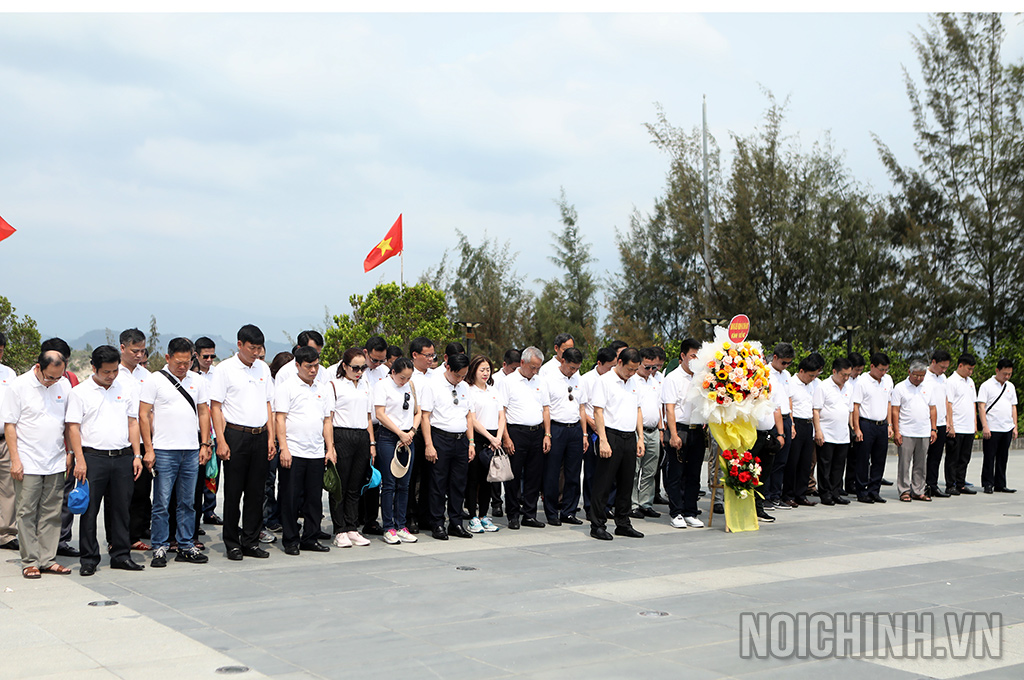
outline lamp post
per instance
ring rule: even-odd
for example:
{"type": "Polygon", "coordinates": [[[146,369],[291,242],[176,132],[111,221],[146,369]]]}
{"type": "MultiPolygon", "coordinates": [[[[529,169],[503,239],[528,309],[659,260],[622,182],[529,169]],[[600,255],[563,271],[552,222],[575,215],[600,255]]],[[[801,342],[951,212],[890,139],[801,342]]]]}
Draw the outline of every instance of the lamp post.
{"type": "Polygon", "coordinates": [[[968,344],[969,336],[979,330],[979,328],[956,328],[955,331],[962,336],[963,342],[963,346],[962,353],[967,353],[968,349],[968,344]]]}
{"type": "Polygon", "coordinates": [[[854,332],[862,328],[862,325],[837,325],[835,328],[846,333],[847,351],[848,355],[852,353],[852,338],[854,332]]]}
{"type": "Polygon", "coordinates": [[[463,329],[466,342],[467,355],[471,356],[471,343],[475,336],[475,328],[479,327],[482,323],[476,322],[459,321],[454,324],[463,329]]]}
{"type": "Polygon", "coordinates": [[[728,318],[720,317],[706,317],[702,319],[704,323],[711,327],[711,332],[713,336],[713,330],[715,326],[724,326],[729,320],[728,318]]]}

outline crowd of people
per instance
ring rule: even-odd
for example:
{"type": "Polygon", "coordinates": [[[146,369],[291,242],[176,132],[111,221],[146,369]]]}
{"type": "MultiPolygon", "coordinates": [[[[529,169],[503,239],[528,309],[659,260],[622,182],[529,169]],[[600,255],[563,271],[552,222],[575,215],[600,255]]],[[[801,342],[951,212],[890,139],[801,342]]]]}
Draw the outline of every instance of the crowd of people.
{"type": "MultiPolygon", "coordinates": [[[[414,338],[405,352],[377,337],[344,352],[339,362],[326,368],[320,363],[324,340],[316,330],[299,333],[296,346],[265,363],[264,336],[255,325],[240,328],[234,355],[216,364],[216,344],[208,338],[170,340],[162,370],[147,371],[146,336],[136,328],[121,332],[119,348],[104,344],[91,352],[92,375],[81,380],[68,369],[71,347],[57,337],[44,342],[36,364],[21,376],[0,364],[0,548],[20,550],[24,578],[71,572],[56,556],[79,557],[81,576],[94,574],[102,557],[97,528],[101,503],[111,569],[142,570],[132,551],[152,551],[150,567],[165,568],[172,553],[176,562],[207,563],[204,526],[221,525],[226,559],[268,558],[267,544],[279,541],[286,555],[368,546],[375,535],[387,544],[412,543],[427,533],[435,540],[463,539],[504,529],[582,524],[580,504],[593,539],[643,538],[633,521],[659,519],[655,504],[668,505],[668,524],[677,529],[701,528],[702,467],[717,477],[717,451],[693,402],[693,364],[702,343],[689,337],[681,342],[678,367],[665,374],[666,353],[661,347],[631,348],[618,340],[597,352],[595,368],[581,375],[583,356],[568,333],[557,336],[549,361],[538,347],[506,351],[499,367],[482,355],[469,357],[459,342],[448,343],[440,357],[431,339],[414,338]],[[331,532],[321,529],[326,488],[331,532]],[[222,482],[223,519],[215,512],[222,482]],[[74,516],[79,515],[77,549],[73,544],[74,516]]],[[[776,521],[771,512],[820,504],[881,503],[888,442],[898,447],[897,499],[906,502],[977,493],[966,476],[977,431],[983,435],[982,491],[1011,493],[1005,467],[1011,440],[1017,437],[1017,398],[1009,360],[998,361],[996,374],[976,389],[972,376],[976,357],[963,353],[950,376],[951,356],[943,350],[910,365],[907,379],[894,386],[885,353],[837,358],[824,378],[825,361],[813,352],[790,371],[796,353],[787,342],[770,351],[770,397],[775,410],[758,422],[753,452],[764,469],[755,508],[762,523],[776,521]]],[[[712,485],[711,512],[722,512],[721,489],[712,485]]],[[[0,333],[0,359],[7,343],[0,333]]]]}

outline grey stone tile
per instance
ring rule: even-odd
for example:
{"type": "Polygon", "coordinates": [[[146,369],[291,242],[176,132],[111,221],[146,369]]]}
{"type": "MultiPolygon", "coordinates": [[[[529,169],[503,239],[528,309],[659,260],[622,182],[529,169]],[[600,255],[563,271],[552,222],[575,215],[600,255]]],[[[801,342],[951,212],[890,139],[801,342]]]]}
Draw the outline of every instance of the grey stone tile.
{"type": "MultiPolygon", "coordinates": [[[[860,660],[843,658],[808,661],[786,665],[784,671],[785,677],[797,680],[819,680],[824,677],[833,680],[860,680],[867,678],[882,680],[921,680],[920,675],[860,660]]],[[[735,676],[744,680],[773,680],[780,677],[780,671],[778,667],[754,670],[747,673],[740,673],[735,676]]],[[[766,664],[771,662],[759,662],[766,664]]]]}
{"type": "Polygon", "coordinates": [[[463,654],[469,657],[498,667],[510,672],[531,676],[536,673],[557,669],[574,667],[580,664],[608,661],[635,656],[622,647],[598,641],[584,636],[568,633],[549,638],[495,645],[464,650],[463,654]]]}

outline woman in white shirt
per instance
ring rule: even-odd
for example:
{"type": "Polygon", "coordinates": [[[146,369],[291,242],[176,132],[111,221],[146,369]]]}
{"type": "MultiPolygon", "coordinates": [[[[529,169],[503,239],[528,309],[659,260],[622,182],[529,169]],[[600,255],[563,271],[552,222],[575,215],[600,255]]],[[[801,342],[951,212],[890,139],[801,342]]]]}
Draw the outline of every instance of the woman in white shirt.
{"type": "Polygon", "coordinates": [[[406,528],[406,511],[408,503],[409,484],[414,456],[414,435],[419,426],[421,416],[414,386],[411,382],[414,367],[410,358],[398,357],[392,364],[390,375],[379,381],[374,388],[373,405],[380,425],[377,443],[378,451],[377,466],[381,473],[380,505],[384,533],[382,540],[389,544],[417,542],[417,538],[406,528]],[[398,455],[399,466],[406,466],[406,473],[397,479],[392,472],[391,464],[399,444],[407,446],[409,450],[398,455]]]}
{"type": "Polygon", "coordinates": [[[492,368],[489,360],[480,354],[471,360],[466,380],[469,385],[476,430],[487,443],[479,448],[479,452],[470,463],[465,496],[467,509],[470,515],[469,531],[473,533],[494,532],[499,529],[486,514],[491,502],[492,485],[486,480],[494,450],[500,449],[505,429],[504,403],[491,378],[492,368]]]}
{"type": "Polygon", "coordinates": [[[335,377],[329,382],[335,399],[332,420],[338,474],[341,482],[341,498],[332,498],[330,504],[334,535],[333,544],[338,547],[367,546],[370,542],[357,531],[358,506],[362,487],[367,481],[374,454],[373,426],[370,417],[371,402],[369,384],[362,379],[367,367],[367,360],[362,349],[350,348],[344,354],[335,377]]]}

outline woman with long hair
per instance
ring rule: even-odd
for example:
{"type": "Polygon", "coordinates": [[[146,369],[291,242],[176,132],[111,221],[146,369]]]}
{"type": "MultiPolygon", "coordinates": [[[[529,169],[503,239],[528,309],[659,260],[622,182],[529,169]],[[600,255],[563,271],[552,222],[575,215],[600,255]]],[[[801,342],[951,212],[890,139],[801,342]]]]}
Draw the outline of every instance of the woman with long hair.
{"type": "Polygon", "coordinates": [[[384,532],[382,540],[389,544],[417,542],[417,538],[406,528],[406,512],[411,471],[414,457],[414,435],[419,426],[421,416],[414,386],[411,381],[413,370],[413,362],[405,357],[397,357],[392,365],[390,375],[379,381],[374,388],[373,402],[377,418],[381,425],[377,442],[379,459],[377,465],[382,477],[380,497],[381,515],[384,532]],[[398,456],[398,467],[406,469],[403,474],[396,478],[392,471],[392,459],[398,456]],[[406,447],[408,451],[395,453],[400,444],[406,447]]]}
{"type": "Polygon", "coordinates": [[[492,367],[490,361],[482,355],[477,355],[471,360],[466,380],[469,385],[476,430],[486,441],[486,445],[480,447],[479,452],[470,463],[465,497],[467,509],[470,515],[469,531],[473,533],[494,532],[499,529],[486,514],[491,501],[492,486],[486,479],[493,453],[501,448],[501,442],[505,429],[504,403],[491,378],[492,367]]]}
{"type": "Polygon", "coordinates": [[[336,376],[329,381],[333,391],[334,403],[332,421],[338,474],[341,482],[341,497],[330,499],[334,538],[332,542],[336,547],[368,546],[370,542],[357,531],[359,497],[374,456],[375,441],[370,416],[371,403],[369,387],[363,376],[367,368],[367,360],[362,348],[350,348],[345,352],[337,369],[336,376]]]}

